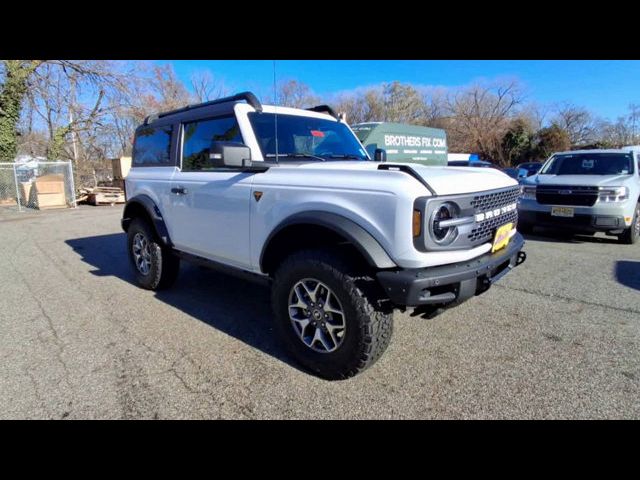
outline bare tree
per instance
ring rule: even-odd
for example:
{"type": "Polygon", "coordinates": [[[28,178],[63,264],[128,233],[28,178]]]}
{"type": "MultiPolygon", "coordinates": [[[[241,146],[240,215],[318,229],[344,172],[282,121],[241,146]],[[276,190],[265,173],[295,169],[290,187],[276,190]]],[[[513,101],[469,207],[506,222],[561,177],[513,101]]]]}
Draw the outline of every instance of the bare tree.
{"type": "Polygon", "coordinates": [[[501,147],[501,141],[509,125],[510,120],[516,112],[522,98],[521,90],[516,80],[488,85],[477,85],[452,93],[447,97],[446,104],[448,112],[447,124],[450,150],[477,151],[485,158],[497,160],[499,164],[506,165],[507,160],[501,147]]]}
{"type": "MultiPolygon", "coordinates": [[[[77,162],[78,158],[76,141],[79,132],[92,128],[104,111],[101,108],[105,93],[102,82],[95,84],[95,95],[88,95],[80,89],[79,80],[79,75],[76,70],[67,71],[56,68],[51,64],[47,64],[41,70],[36,77],[29,91],[30,105],[35,113],[39,116],[46,126],[48,132],[49,140],[47,147],[47,157],[52,160],[60,159],[69,135],[76,136],[70,140],[73,145],[74,155],[66,155],[77,162]],[[85,97],[91,97],[82,102],[77,99],[79,94],[85,93],[85,97]]],[[[92,77],[89,81],[96,81],[92,77]]]]}
{"type": "Polygon", "coordinates": [[[367,121],[365,113],[365,104],[356,94],[348,94],[342,93],[332,99],[330,103],[338,113],[344,114],[348,123],[352,124],[361,123],[367,121]]]}
{"type": "Polygon", "coordinates": [[[638,129],[640,126],[640,105],[633,103],[629,105],[629,119],[631,130],[632,143],[640,143],[640,135],[638,129]]]}
{"type": "Polygon", "coordinates": [[[557,112],[552,121],[567,132],[572,145],[581,145],[588,144],[594,141],[594,136],[595,132],[593,115],[586,109],[568,103],[564,103],[557,107],[557,112]]]}
{"type": "Polygon", "coordinates": [[[309,86],[302,82],[295,80],[287,80],[278,84],[277,93],[277,101],[278,105],[296,108],[308,108],[316,105],[320,102],[320,98],[313,93],[309,86]]]}
{"type": "Polygon", "coordinates": [[[600,119],[596,120],[595,124],[595,128],[598,133],[598,141],[601,145],[617,148],[634,143],[634,139],[632,127],[626,116],[620,116],[614,123],[608,120],[600,119]]]}
{"type": "Polygon", "coordinates": [[[442,89],[432,89],[422,93],[423,116],[420,122],[423,125],[438,128],[442,125],[442,120],[446,115],[446,91],[442,89]]]}
{"type": "Polygon", "coordinates": [[[228,95],[228,91],[223,82],[215,78],[211,72],[207,70],[207,71],[194,73],[191,77],[191,86],[194,93],[195,101],[201,103],[228,95]]]}
{"type": "Polygon", "coordinates": [[[74,171],[76,178],[86,170],[92,170],[91,163],[100,155],[95,147],[96,141],[110,112],[110,107],[106,99],[121,88],[126,75],[119,71],[119,64],[106,61],[78,61],[52,60],[40,62],[27,80],[28,87],[25,93],[23,121],[20,122],[20,151],[38,155],[46,155],[50,160],[71,159],[74,163],[74,171]]]}
{"type": "Polygon", "coordinates": [[[382,99],[384,110],[384,121],[404,123],[416,123],[420,121],[424,118],[424,105],[422,95],[413,86],[395,81],[391,83],[383,84],[382,89],[382,99]]]}
{"type": "Polygon", "coordinates": [[[180,108],[191,103],[192,98],[184,84],[178,79],[172,66],[169,64],[161,66],[157,65],[152,68],[152,73],[149,82],[150,90],[145,99],[148,103],[148,107],[160,111],[180,108]]]}
{"type": "Polygon", "coordinates": [[[387,83],[380,86],[350,93],[343,93],[334,99],[333,103],[338,111],[346,113],[348,122],[353,124],[365,122],[378,121],[409,123],[419,125],[429,125],[435,123],[442,114],[443,108],[443,101],[442,92],[422,92],[410,85],[397,82],[387,83]]]}

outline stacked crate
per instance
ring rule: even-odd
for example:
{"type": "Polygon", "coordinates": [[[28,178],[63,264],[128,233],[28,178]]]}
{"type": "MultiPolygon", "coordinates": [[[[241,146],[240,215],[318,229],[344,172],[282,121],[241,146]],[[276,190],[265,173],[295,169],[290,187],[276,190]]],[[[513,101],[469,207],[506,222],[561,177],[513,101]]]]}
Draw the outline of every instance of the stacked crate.
{"type": "MultiPolygon", "coordinates": [[[[29,204],[39,209],[58,208],[64,208],[68,207],[66,199],[64,176],[61,174],[50,174],[41,176],[36,178],[30,191],[28,192],[29,204]]],[[[24,194],[28,194],[25,190],[24,194]]]]}

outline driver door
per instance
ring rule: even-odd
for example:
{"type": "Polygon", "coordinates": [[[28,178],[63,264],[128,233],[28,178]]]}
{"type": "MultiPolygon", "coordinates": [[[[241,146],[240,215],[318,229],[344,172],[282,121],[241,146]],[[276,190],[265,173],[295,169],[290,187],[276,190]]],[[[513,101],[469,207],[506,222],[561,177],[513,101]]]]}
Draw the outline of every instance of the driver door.
{"type": "Polygon", "coordinates": [[[176,248],[182,251],[241,268],[249,269],[251,265],[250,258],[249,226],[251,185],[253,178],[252,174],[209,167],[209,147],[213,141],[230,141],[243,142],[234,115],[184,123],[181,128],[180,168],[174,173],[171,183],[171,198],[167,217],[170,221],[168,226],[170,235],[176,248]]]}

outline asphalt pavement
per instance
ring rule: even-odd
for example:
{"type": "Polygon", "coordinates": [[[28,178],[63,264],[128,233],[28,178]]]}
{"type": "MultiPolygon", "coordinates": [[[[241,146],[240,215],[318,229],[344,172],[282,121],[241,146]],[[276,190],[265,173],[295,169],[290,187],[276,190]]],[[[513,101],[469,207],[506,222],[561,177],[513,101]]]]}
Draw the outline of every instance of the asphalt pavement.
{"type": "Polygon", "coordinates": [[[548,234],[527,237],[527,262],[510,273],[487,292],[430,320],[396,313],[392,345],[373,367],[349,381],[328,382],[301,371],[282,349],[272,330],[268,288],[183,263],[178,281],[172,289],[157,293],[135,287],[125,251],[125,236],[119,225],[122,207],[81,207],[77,209],[22,213],[0,207],[0,418],[142,418],[324,419],[451,418],[640,418],[640,245],[620,245],[608,236],[562,238],[548,234]]]}

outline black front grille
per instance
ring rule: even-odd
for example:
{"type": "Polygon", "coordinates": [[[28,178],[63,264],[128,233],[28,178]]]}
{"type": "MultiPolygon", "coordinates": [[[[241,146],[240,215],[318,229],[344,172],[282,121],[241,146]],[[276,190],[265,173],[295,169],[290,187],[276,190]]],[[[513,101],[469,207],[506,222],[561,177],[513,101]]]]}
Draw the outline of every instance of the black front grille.
{"type": "Polygon", "coordinates": [[[587,206],[592,206],[596,203],[598,196],[598,187],[578,186],[553,186],[538,186],[536,190],[536,199],[538,203],[549,205],[587,206]]]}
{"type": "Polygon", "coordinates": [[[488,194],[474,196],[471,205],[475,210],[476,213],[482,213],[501,207],[515,203],[520,195],[520,187],[516,186],[505,190],[488,194]]]}
{"type": "MultiPolygon", "coordinates": [[[[517,202],[520,195],[520,187],[516,186],[511,188],[492,193],[476,195],[470,203],[476,213],[485,213],[511,205],[517,202]]],[[[517,223],[517,209],[504,213],[487,220],[477,223],[468,235],[469,241],[473,244],[483,243],[490,240],[494,237],[497,228],[510,222],[517,223]]]]}
{"type": "Polygon", "coordinates": [[[471,231],[468,236],[469,240],[474,243],[479,242],[483,243],[493,238],[497,229],[501,226],[511,222],[516,226],[518,217],[517,210],[513,210],[511,211],[488,220],[481,222],[473,229],[471,231]]]}

